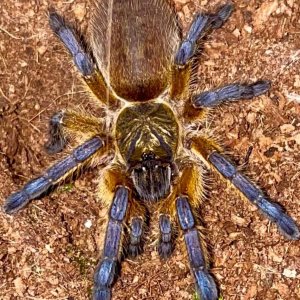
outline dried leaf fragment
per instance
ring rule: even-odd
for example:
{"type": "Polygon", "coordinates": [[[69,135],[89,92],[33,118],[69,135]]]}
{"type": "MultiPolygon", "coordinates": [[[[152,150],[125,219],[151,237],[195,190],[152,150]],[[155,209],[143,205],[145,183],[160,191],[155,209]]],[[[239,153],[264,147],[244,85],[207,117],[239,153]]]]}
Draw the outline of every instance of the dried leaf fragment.
{"type": "Polygon", "coordinates": [[[275,12],[279,5],[278,0],[274,0],[276,1],[270,1],[264,2],[256,12],[253,18],[254,19],[253,23],[254,27],[256,30],[260,30],[268,20],[272,13],[275,12]]]}

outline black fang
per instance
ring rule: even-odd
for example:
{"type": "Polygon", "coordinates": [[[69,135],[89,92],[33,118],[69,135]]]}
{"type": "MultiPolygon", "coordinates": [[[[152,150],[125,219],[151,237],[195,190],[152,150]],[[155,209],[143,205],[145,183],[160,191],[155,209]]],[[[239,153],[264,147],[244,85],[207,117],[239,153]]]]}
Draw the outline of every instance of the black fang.
{"type": "Polygon", "coordinates": [[[171,174],[171,169],[170,165],[157,160],[148,160],[150,161],[145,161],[134,168],[132,172],[132,176],[134,185],[137,192],[141,200],[155,201],[159,200],[163,198],[168,195],[170,190],[171,174]]]}

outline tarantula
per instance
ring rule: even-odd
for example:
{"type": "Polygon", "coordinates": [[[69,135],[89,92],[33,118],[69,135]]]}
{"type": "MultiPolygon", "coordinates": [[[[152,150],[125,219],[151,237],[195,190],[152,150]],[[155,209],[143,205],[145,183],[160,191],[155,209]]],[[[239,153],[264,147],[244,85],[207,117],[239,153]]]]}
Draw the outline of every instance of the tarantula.
{"type": "Polygon", "coordinates": [[[234,6],[230,3],[221,6],[214,15],[201,13],[196,15],[185,37],[181,37],[181,31],[172,5],[166,0],[124,0],[104,1],[94,0],[90,27],[91,41],[84,41],[78,32],[53,10],[49,12],[50,26],[72,56],[75,64],[87,86],[107,110],[106,118],[97,118],[78,112],[68,110],[56,113],[50,121],[50,138],[47,148],[50,153],[56,153],[63,150],[69,138],[73,137],[82,142],[69,156],[51,167],[42,175],[26,184],[22,189],[8,197],[4,206],[5,213],[14,214],[33,199],[37,198],[80,168],[105,161],[107,166],[101,172],[98,194],[103,204],[108,210],[105,235],[100,260],[94,275],[93,300],[111,300],[111,288],[116,276],[116,271],[123,247],[128,249],[129,255],[134,256],[140,254],[148,207],[153,205],[158,215],[158,253],[163,258],[167,258],[172,252],[177,229],[183,235],[190,264],[190,268],[195,280],[196,290],[202,300],[214,300],[218,298],[216,283],[210,273],[205,243],[198,225],[199,220],[195,217],[200,207],[204,189],[202,176],[205,167],[216,170],[246,198],[260,209],[279,229],[289,239],[299,239],[299,228],[293,219],[285,213],[281,206],[270,201],[257,186],[239,172],[233,163],[222,154],[222,149],[216,142],[201,131],[193,131],[189,124],[203,121],[208,110],[227,101],[252,98],[267,92],[271,82],[262,80],[249,84],[232,84],[198,94],[191,87],[196,53],[199,49],[199,41],[209,32],[222,26],[232,13],[234,6]],[[126,245],[123,236],[126,232],[129,236],[126,245]]]}

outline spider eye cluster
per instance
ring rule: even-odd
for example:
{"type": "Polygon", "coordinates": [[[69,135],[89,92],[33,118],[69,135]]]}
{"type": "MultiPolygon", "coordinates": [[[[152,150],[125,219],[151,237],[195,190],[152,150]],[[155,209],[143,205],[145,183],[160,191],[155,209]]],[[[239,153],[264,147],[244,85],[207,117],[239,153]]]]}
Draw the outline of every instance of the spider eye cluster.
{"type": "Polygon", "coordinates": [[[147,152],[142,154],[142,160],[145,161],[150,160],[154,160],[155,158],[155,154],[151,151],[147,152]]]}

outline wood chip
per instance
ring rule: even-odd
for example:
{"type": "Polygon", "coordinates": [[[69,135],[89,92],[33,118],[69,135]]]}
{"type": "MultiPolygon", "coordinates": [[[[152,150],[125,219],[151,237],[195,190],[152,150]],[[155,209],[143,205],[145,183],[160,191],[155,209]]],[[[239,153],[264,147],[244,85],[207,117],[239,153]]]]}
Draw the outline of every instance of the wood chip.
{"type": "Polygon", "coordinates": [[[14,285],[17,293],[19,296],[23,296],[26,289],[26,286],[23,281],[21,277],[17,277],[14,281],[14,285]]]}
{"type": "Polygon", "coordinates": [[[284,268],[283,274],[285,277],[292,278],[296,278],[297,274],[296,270],[286,268],[285,270],[284,268]]]}
{"type": "Polygon", "coordinates": [[[294,131],[295,130],[295,126],[294,126],[291,124],[285,124],[281,126],[280,125],[280,129],[282,133],[290,133],[294,131]]]}

